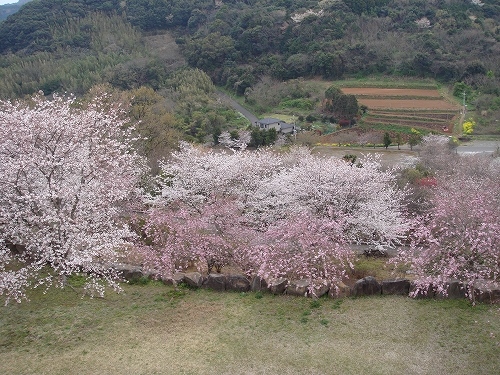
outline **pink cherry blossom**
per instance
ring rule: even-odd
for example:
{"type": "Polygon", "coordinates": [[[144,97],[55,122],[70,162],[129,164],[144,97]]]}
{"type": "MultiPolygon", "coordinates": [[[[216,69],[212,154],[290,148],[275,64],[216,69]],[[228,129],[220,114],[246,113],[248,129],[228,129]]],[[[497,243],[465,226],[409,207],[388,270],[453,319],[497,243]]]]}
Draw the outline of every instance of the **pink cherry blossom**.
{"type": "Polygon", "coordinates": [[[431,208],[428,213],[417,218],[413,234],[414,238],[412,248],[400,254],[397,262],[411,264],[411,271],[417,279],[414,295],[434,289],[439,293],[447,294],[446,283],[451,279],[456,279],[463,283],[469,298],[474,300],[474,289],[479,281],[484,286],[500,281],[500,171],[498,159],[470,157],[461,157],[452,169],[443,169],[438,175],[435,185],[429,185],[432,193],[431,208]]]}

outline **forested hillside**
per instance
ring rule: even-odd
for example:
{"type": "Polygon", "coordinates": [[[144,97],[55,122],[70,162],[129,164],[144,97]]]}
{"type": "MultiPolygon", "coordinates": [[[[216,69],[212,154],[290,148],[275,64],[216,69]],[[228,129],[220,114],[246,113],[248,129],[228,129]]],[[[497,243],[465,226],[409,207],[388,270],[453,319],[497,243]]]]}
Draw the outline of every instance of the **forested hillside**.
{"type": "Polygon", "coordinates": [[[497,112],[500,105],[500,6],[496,0],[327,0],[318,1],[296,0],[132,0],[126,1],[71,0],[33,0],[0,24],[0,96],[4,98],[18,97],[41,90],[47,94],[57,91],[69,91],[84,95],[94,84],[108,83],[118,89],[129,90],[145,85],[157,90],[168,87],[169,79],[176,68],[186,63],[205,72],[216,83],[241,96],[265,76],[281,81],[302,77],[322,77],[326,79],[380,75],[434,79],[455,89],[457,96],[466,91],[468,101],[481,111],[497,112]],[[169,48],[159,48],[158,35],[176,42],[169,48]]]}

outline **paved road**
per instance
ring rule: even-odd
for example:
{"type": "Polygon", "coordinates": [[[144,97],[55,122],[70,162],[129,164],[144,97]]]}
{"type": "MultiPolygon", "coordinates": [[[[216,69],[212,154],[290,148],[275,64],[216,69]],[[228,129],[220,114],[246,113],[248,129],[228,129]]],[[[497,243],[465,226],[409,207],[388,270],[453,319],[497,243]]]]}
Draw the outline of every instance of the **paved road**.
{"type": "Polygon", "coordinates": [[[221,91],[217,91],[218,97],[219,95],[220,100],[229,105],[235,110],[242,114],[253,126],[258,120],[258,118],[253,114],[247,110],[236,101],[221,91]]]}
{"type": "Polygon", "coordinates": [[[496,151],[500,146],[500,141],[484,141],[476,140],[478,141],[465,142],[460,145],[457,149],[457,153],[461,154],[472,153],[486,153],[490,154],[496,151]]]}

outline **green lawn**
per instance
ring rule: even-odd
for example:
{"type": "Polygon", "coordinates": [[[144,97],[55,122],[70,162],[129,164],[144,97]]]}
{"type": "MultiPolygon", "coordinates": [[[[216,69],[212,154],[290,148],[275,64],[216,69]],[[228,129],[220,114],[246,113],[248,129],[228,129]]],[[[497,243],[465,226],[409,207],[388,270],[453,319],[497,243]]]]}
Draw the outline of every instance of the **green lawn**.
{"type": "Polygon", "coordinates": [[[497,306],[480,305],[473,307],[466,301],[413,300],[405,297],[376,297],[338,300],[322,299],[316,302],[306,298],[249,293],[218,293],[207,290],[182,289],[177,293],[170,287],[155,283],[144,286],[126,285],[122,294],[108,293],[105,299],[82,299],[71,289],[51,290],[45,295],[39,292],[31,296],[31,301],[0,308],[0,374],[296,374],[500,374],[500,313],[497,306]]]}

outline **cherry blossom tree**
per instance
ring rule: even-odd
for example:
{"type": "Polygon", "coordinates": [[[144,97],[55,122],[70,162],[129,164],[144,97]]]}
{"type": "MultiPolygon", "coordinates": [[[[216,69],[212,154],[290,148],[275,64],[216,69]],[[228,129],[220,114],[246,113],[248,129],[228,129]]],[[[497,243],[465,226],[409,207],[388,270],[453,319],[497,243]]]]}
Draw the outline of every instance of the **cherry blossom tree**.
{"type": "Polygon", "coordinates": [[[195,255],[192,251],[190,231],[185,223],[190,221],[190,213],[182,209],[168,211],[156,208],[152,208],[142,215],[138,216],[134,219],[134,226],[139,235],[136,246],[136,250],[142,261],[145,269],[163,278],[167,278],[173,275],[177,271],[181,271],[188,268],[191,263],[195,261],[195,255]]]}
{"type": "Polygon", "coordinates": [[[196,207],[210,200],[216,200],[222,197],[238,197],[242,202],[258,188],[263,177],[274,172],[282,163],[281,156],[267,151],[245,152],[238,152],[229,154],[224,151],[217,152],[196,147],[183,141],[180,145],[180,151],[172,153],[171,157],[161,163],[161,173],[158,178],[159,193],[152,199],[154,203],[162,205],[177,201],[196,207]]]}
{"type": "Polygon", "coordinates": [[[313,295],[324,285],[335,287],[347,276],[346,270],[352,267],[353,254],[346,242],[343,233],[343,222],[317,217],[307,213],[301,213],[288,219],[277,222],[265,231],[258,231],[246,225],[245,218],[230,201],[225,201],[216,205],[206,204],[200,214],[186,207],[169,210],[151,210],[141,229],[143,241],[138,247],[146,268],[166,278],[170,277],[177,271],[184,271],[190,266],[197,266],[199,271],[210,273],[214,267],[219,273],[221,268],[229,264],[239,265],[249,276],[258,275],[270,281],[284,276],[290,280],[306,279],[310,281],[310,291],[313,295]]]}
{"type": "Polygon", "coordinates": [[[271,223],[303,211],[308,210],[318,217],[337,219],[332,214],[342,214],[346,224],[344,228],[347,240],[353,242],[390,245],[399,241],[407,228],[402,202],[405,193],[395,187],[396,176],[392,170],[382,171],[379,163],[375,158],[365,157],[361,167],[353,166],[339,158],[321,157],[303,153],[293,164],[284,161],[286,167],[264,179],[254,194],[248,198],[246,212],[257,222],[271,223]]]}
{"type": "Polygon", "coordinates": [[[231,197],[236,201],[243,213],[254,226],[264,228],[276,221],[307,210],[320,217],[328,217],[330,211],[344,214],[347,223],[345,227],[349,241],[390,244],[395,243],[406,229],[402,200],[404,193],[395,187],[396,178],[394,172],[390,170],[382,171],[376,158],[364,157],[362,168],[349,165],[340,159],[314,156],[305,148],[293,148],[290,152],[279,154],[271,150],[260,150],[256,152],[237,152],[233,154],[203,150],[187,145],[182,145],[181,151],[173,154],[172,158],[162,164],[162,171],[159,181],[159,193],[153,200],[158,204],[168,204],[168,202],[181,201],[193,207],[199,206],[210,200],[215,201],[221,197],[231,197]]]}
{"type": "Polygon", "coordinates": [[[233,139],[228,131],[222,132],[218,138],[218,142],[222,145],[235,151],[234,149],[238,149],[242,151],[245,150],[251,139],[250,132],[245,130],[239,130],[237,139],[233,139]]]}
{"type": "Polygon", "coordinates": [[[429,28],[431,27],[431,23],[429,19],[425,16],[420,19],[415,21],[414,21],[420,29],[421,28],[429,28]]]}
{"type": "Polygon", "coordinates": [[[458,159],[457,155],[452,152],[454,145],[453,141],[448,136],[430,134],[422,137],[420,156],[420,161],[425,167],[435,171],[443,170],[444,171],[449,171],[457,165],[458,159]]]}
{"type": "Polygon", "coordinates": [[[176,203],[171,204],[165,207],[152,209],[136,220],[140,229],[142,239],[137,246],[142,257],[145,267],[164,278],[169,278],[177,271],[184,271],[190,266],[196,266],[199,271],[205,271],[209,273],[214,269],[218,272],[225,266],[233,262],[234,253],[244,251],[253,236],[253,231],[245,225],[245,218],[238,209],[234,201],[227,199],[223,199],[216,202],[207,202],[193,209],[189,206],[176,203]]]}
{"type": "Polygon", "coordinates": [[[96,280],[103,278],[116,289],[115,276],[109,267],[126,247],[132,234],[121,217],[127,204],[139,196],[138,182],[145,167],[144,160],[134,152],[132,130],[126,128],[122,110],[109,104],[104,94],[87,104],[77,102],[74,97],[66,98],[55,96],[50,100],[46,100],[40,95],[34,97],[28,102],[0,102],[0,214],[0,238],[13,244],[22,245],[22,254],[15,254],[4,246],[0,251],[0,293],[6,295],[7,303],[11,299],[18,301],[25,297],[26,288],[54,284],[63,286],[66,277],[77,272],[84,272],[88,277],[87,289],[89,293],[102,295],[104,286],[96,280]],[[108,107],[102,112],[103,103],[108,107]]]}
{"type": "Polygon", "coordinates": [[[264,235],[264,242],[257,252],[253,251],[251,256],[254,261],[259,263],[254,266],[257,274],[267,280],[271,281],[282,277],[291,280],[307,279],[310,283],[309,292],[315,296],[317,291],[324,286],[337,287],[347,275],[346,271],[351,267],[354,254],[347,244],[343,234],[343,224],[341,220],[332,220],[316,217],[306,212],[302,212],[286,220],[282,220],[268,229],[264,235]]]}
{"type": "Polygon", "coordinates": [[[228,153],[221,151],[206,150],[181,143],[181,149],[161,164],[162,172],[158,179],[158,192],[147,200],[153,208],[146,216],[150,242],[144,249],[149,266],[165,275],[176,271],[175,264],[187,265],[177,259],[185,259],[207,265],[207,269],[233,262],[240,266],[247,274],[275,278],[280,276],[308,278],[313,281],[312,292],[318,280],[335,284],[343,277],[349,255],[345,243],[352,242],[391,245],[398,242],[408,228],[402,205],[403,192],[397,189],[395,174],[390,170],[382,171],[377,158],[365,157],[360,165],[356,166],[345,163],[342,159],[313,156],[307,148],[294,148],[285,153],[263,150],[228,153]],[[321,267],[312,263],[323,258],[321,267]]]}
{"type": "Polygon", "coordinates": [[[478,281],[485,285],[500,281],[500,178],[498,160],[470,158],[461,158],[462,165],[458,171],[455,167],[437,178],[435,186],[428,187],[432,192],[431,204],[432,208],[429,213],[418,218],[414,230],[414,239],[412,247],[400,254],[396,262],[410,264],[413,273],[416,277],[416,288],[412,294],[427,293],[431,288],[446,295],[446,283],[451,279],[460,280],[465,286],[467,295],[472,301],[474,297],[474,288],[478,281]]]}

